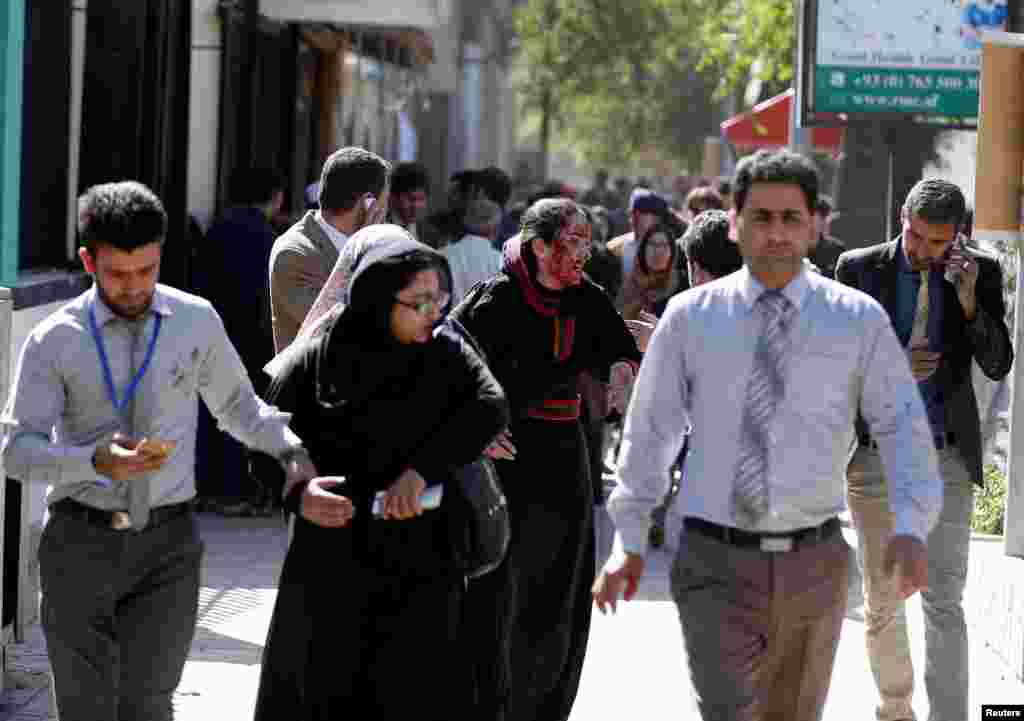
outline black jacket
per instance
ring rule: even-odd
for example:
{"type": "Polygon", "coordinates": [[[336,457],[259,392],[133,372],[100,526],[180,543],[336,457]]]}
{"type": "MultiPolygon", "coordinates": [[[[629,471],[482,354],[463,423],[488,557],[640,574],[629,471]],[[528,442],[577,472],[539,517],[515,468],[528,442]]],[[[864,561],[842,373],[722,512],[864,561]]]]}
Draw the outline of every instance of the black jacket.
{"type": "MultiPolygon", "coordinates": [[[[983,484],[982,445],[979,414],[971,376],[972,360],[976,361],[986,376],[997,382],[1007,375],[1013,362],[1013,351],[1006,323],[1001,269],[997,260],[971,247],[979,262],[979,277],[976,288],[978,311],[975,320],[968,324],[953,285],[946,283],[944,303],[943,360],[937,373],[943,385],[945,401],[946,428],[955,434],[957,446],[975,483],[983,484]]],[[[899,238],[887,243],[843,253],[837,263],[835,276],[838,281],[867,293],[881,303],[892,318],[895,309],[898,266],[896,255],[900,246],[899,238]]],[[[867,429],[858,418],[858,433],[866,433],[867,429]]]]}
{"type": "Polygon", "coordinates": [[[430,485],[448,483],[453,469],[473,461],[508,423],[508,407],[503,390],[477,353],[462,339],[444,327],[416,354],[395,354],[392,347],[377,348],[361,345],[357,339],[343,339],[331,330],[309,341],[294,344],[267,395],[267,400],[293,416],[289,426],[302,438],[321,476],[345,476],[348,480],[343,492],[357,504],[357,526],[369,519],[373,494],[388,487],[407,466],[416,469],[430,485]],[[332,358],[343,359],[344,371],[332,358]]]}

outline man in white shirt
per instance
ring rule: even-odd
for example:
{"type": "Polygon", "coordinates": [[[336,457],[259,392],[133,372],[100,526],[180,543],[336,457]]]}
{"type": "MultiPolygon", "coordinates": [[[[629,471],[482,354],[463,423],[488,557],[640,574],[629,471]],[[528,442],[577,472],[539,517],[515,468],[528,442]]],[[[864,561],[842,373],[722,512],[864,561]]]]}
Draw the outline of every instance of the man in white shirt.
{"type": "Polygon", "coordinates": [[[452,284],[451,295],[453,304],[457,304],[474,285],[495,275],[501,270],[502,254],[493,248],[501,217],[501,209],[497,204],[481,196],[468,205],[464,222],[467,232],[460,240],[444,247],[441,252],[448,258],[452,276],[452,284]]]}
{"type": "Polygon", "coordinates": [[[618,486],[607,504],[617,528],[616,550],[595,583],[593,595],[600,611],[634,595],[643,572],[652,509],[662,498],[688,426],[693,428],[686,480],[677,496],[685,526],[671,577],[698,703],[704,719],[727,720],[781,718],[794,721],[819,721],[826,697],[846,603],[850,550],[840,532],[837,515],[845,506],[845,471],[859,408],[881,450],[888,475],[896,528],[886,550],[886,570],[898,569],[900,595],[907,597],[928,584],[928,565],[924,542],[937,519],[943,496],[927,418],[906,358],[884,309],[869,296],[812,273],[803,262],[814,231],[818,173],[807,159],[785,150],[760,152],[741,161],[734,180],[735,222],[745,269],[675,296],[658,324],[645,355],[626,420],[618,486]]]}
{"type": "Polygon", "coordinates": [[[360,228],[381,221],[386,215],[388,204],[388,181],[392,166],[384,159],[362,148],[346,147],[334,152],[324,164],[319,187],[319,210],[309,210],[303,218],[274,242],[269,262],[271,311],[275,353],[279,353],[291,343],[332,270],[340,252],[350,235],[360,228]]]}

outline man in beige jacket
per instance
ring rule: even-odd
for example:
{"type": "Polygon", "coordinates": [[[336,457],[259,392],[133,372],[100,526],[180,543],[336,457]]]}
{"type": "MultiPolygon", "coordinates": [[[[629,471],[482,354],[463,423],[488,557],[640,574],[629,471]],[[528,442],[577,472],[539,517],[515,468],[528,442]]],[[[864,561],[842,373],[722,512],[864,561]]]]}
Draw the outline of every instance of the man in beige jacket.
{"type": "Polygon", "coordinates": [[[334,152],[325,162],[320,180],[319,209],[307,211],[304,217],[274,242],[269,263],[271,310],[275,353],[279,353],[291,343],[331,272],[349,236],[364,226],[381,222],[387,212],[389,180],[392,165],[377,155],[360,147],[345,147],[334,152]]]}

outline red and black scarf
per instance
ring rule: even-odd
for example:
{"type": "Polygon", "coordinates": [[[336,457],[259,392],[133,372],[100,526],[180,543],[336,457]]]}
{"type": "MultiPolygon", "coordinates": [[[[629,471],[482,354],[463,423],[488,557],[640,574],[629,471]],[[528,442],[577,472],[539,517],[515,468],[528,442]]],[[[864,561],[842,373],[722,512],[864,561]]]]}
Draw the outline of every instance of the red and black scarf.
{"type": "Polygon", "coordinates": [[[503,271],[517,281],[528,305],[539,314],[553,319],[554,329],[553,354],[560,362],[568,361],[572,351],[575,329],[575,316],[568,312],[563,294],[544,290],[539,284],[528,266],[524,257],[523,243],[520,235],[516,235],[504,243],[503,256],[503,271]]]}

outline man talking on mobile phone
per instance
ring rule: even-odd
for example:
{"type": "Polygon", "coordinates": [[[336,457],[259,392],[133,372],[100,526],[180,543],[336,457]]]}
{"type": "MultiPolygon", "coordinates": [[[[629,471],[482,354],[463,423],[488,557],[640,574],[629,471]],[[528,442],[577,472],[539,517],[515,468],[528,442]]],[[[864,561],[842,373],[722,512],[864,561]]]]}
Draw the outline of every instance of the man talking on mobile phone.
{"type": "Polygon", "coordinates": [[[271,317],[275,354],[279,353],[293,341],[332,271],[349,237],[362,227],[383,222],[388,210],[391,164],[371,151],[358,147],[344,147],[331,154],[324,163],[319,188],[319,208],[307,211],[303,218],[276,240],[272,248],[269,266],[271,317]]]}
{"type": "MultiPolygon", "coordinates": [[[[982,485],[982,447],[978,409],[971,378],[973,360],[990,379],[998,381],[1008,374],[1014,357],[1005,317],[1001,269],[997,260],[968,245],[961,232],[967,205],[959,187],[944,180],[918,181],[902,206],[902,234],[890,242],[844,253],[837,262],[836,279],[871,295],[888,311],[894,329],[904,347],[926,408],[945,488],[940,520],[927,539],[928,587],[921,592],[926,629],[925,678],[931,721],[950,721],[968,718],[968,646],[962,599],[966,578],[974,484],[982,485]]],[[[911,704],[914,681],[900,578],[893,577],[884,549],[894,530],[889,486],[877,445],[862,420],[858,419],[858,446],[848,469],[848,500],[858,535],[864,582],[866,643],[870,664],[880,696],[876,714],[879,721],[915,720],[911,704]]]]}

